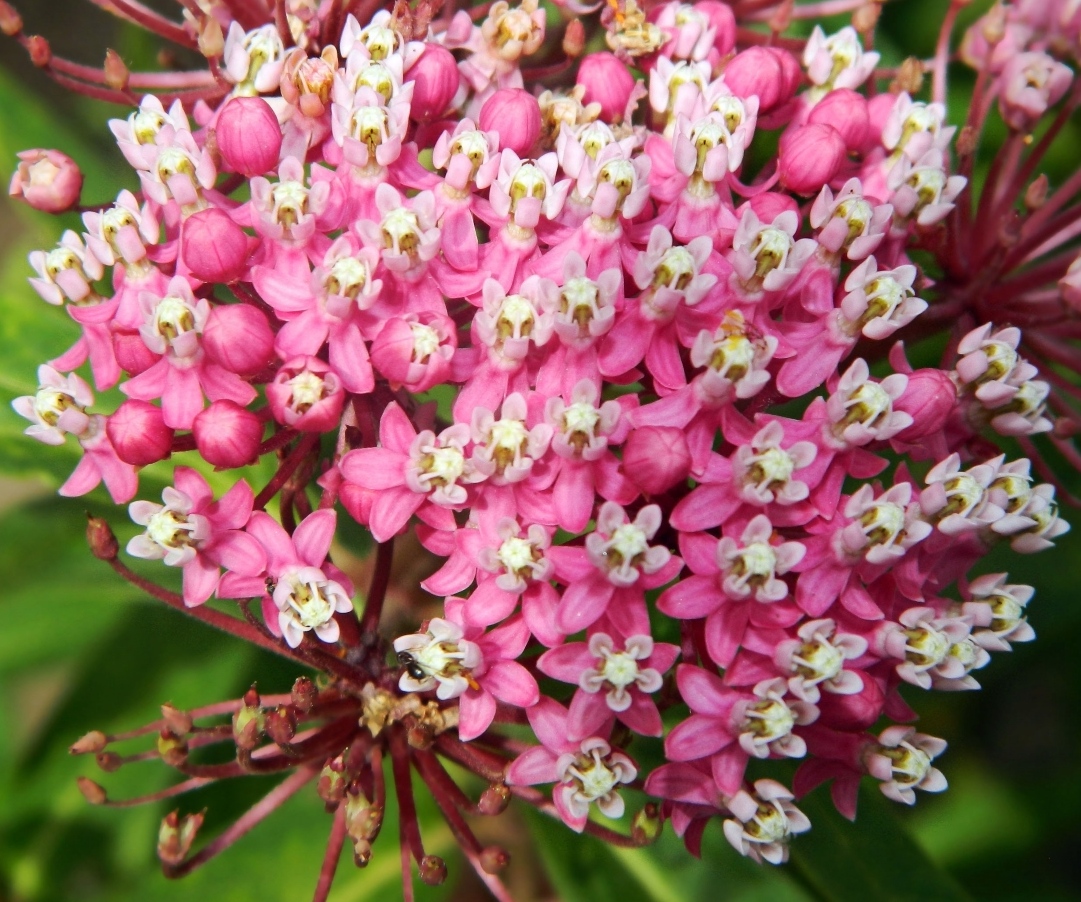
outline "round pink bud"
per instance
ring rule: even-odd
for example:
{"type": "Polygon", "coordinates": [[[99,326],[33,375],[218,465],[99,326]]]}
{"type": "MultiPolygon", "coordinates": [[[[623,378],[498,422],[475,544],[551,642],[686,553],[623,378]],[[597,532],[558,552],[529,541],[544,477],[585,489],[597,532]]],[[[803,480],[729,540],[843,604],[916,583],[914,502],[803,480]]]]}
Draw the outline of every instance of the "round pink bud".
{"type": "Polygon", "coordinates": [[[866,99],[860,94],[850,89],[840,88],[829,92],[811,111],[808,117],[808,124],[821,124],[833,127],[841,136],[849,152],[860,152],[868,149],[867,144],[871,140],[870,121],[866,99]]]}
{"type": "Polygon", "coordinates": [[[690,453],[683,430],[673,427],[661,427],[647,426],[632,430],[623,448],[623,471],[646,495],[659,495],[688,477],[691,464],[690,453]]]}
{"type": "Polygon", "coordinates": [[[583,103],[598,102],[601,107],[600,119],[608,123],[613,123],[622,120],[636,82],[626,65],[613,54],[608,52],[597,52],[585,56],[580,62],[576,83],[585,87],[583,103]]]}
{"type": "Polygon", "coordinates": [[[286,362],[265,389],[271,412],[276,421],[301,431],[324,432],[338,428],[344,401],[345,393],[340,379],[327,363],[315,357],[299,355],[286,362]]]}
{"type": "Polygon", "coordinates": [[[210,360],[241,376],[251,376],[261,371],[272,358],[274,338],[266,317],[258,308],[245,304],[218,305],[212,308],[203,331],[202,344],[210,360]]]}
{"type": "Polygon", "coordinates": [[[9,194],[14,197],[21,197],[29,206],[42,212],[53,213],[63,212],[78,202],[84,177],[75,161],[59,151],[50,149],[30,149],[18,153],[19,163],[10,183],[9,194]]]}
{"type": "Polygon", "coordinates": [[[882,92],[867,100],[867,106],[870,134],[869,138],[873,145],[877,145],[890,118],[897,101],[897,95],[886,92],[882,92]]]}
{"type": "Polygon", "coordinates": [[[511,149],[520,156],[527,156],[539,137],[541,128],[541,112],[537,100],[525,90],[510,88],[497,90],[484,104],[478,117],[481,131],[493,131],[499,134],[499,147],[511,149]]]}
{"type": "Polygon", "coordinates": [[[283,137],[277,118],[269,104],[260,97],[239,97],[229,100],[223,107],[216,123],[216,141],[226,166],[230,170],[249,177],[262,175],[274,169],[279,161],[283,137]]]}
{"type": "Polygon", "coordinates": [[[694,5],[694,11],[706,15],[715,30],[714,48],[721,57],[725,57],[734,49],[736,41],[736,22],[735,15],[730,6],[717,0],[698,0],[694,5]]]}
{"type": "Polygon", "coordinates": [[[778,111],[792,100],[800,83],[801,71],[798,63],[792,55],[780,49],[769,47],[752,47],[737,54],[724,69],[723,76],[724,82],[738,97],[745,98],[756,95],[759,99],[759,116],[778,111]]]}
{"type": "Polygon", "coordinates": [[[431,121],[445,112],[454,98],[459,86],[459,74],[456,62],[451,52],[440,44],[425,43],[422,55],[409,69],[406,81],[414,83],[410,111],[411,118],[418,121],[431,121]]]}
{"type": "Polygon", "coordinates": [[[229,283],[237,281],[244,277],[247,271],[249,244],[248,237],[223,209],[211,207],[188,216],[182,224],[180,236],[180,256],[183,263],[195,278],[208,283],[229,283]]]}
{"type": "MultiPolygon", "coordinates": [[[[789,195],[778,192],[764,192],[749,199],[747,203],[762,223],[772,223],[781,214],[787,211],[791,211],[799,215],[799,207],[795,199],[789,195]]],[[[743,210],[742,206],[737,212],[737,217],[741,217],[743,210]]]]}
{"type": "Polygon", "coordinates": [[[263,423],[256,414],[230,400],[220,400],[212,403],[195,417],[192,429],[198,451],[206,461],[219,468],[235,468],[253,463],[257,458],[264,430],[263,423]]]}
{"type": "Polygon", "coordinates": [[[113,344],[114,352],[118,365],[127,373],[134,376],[140,374],[159,361],[160,356],[148,348],[142,336],[138,331],[119,329],[113,332],[113,344]]]}
{"type": "Polygon", "coordinates": [[[957,401],[956,387],[946,372],[933,368],[922,368],[909,374],[907,386],[902,395],[893,402],[893,409],[911,415],[913,422],[894,437],[899,440],[908,442],[928,436],[942,430],[957,401]]]}
{"type": "Polygon", "coordinates": [[[829,125],[811,124],[788,129],[781,137],[779,149],[779,167],[781,184],[789,190],[805,195],[815,194],[837,175],[846,158],[846,145],[839,132],[829,125]]]}
{"type": "Polygon", "coordinates": [[[161,408],[145,401],[131,399],[122,403],[106,422],[107,435],[119,458],[126,463],[136,466],[145,466],[164,459],[170,455],[174,431],[165,425],[161,408]]]}

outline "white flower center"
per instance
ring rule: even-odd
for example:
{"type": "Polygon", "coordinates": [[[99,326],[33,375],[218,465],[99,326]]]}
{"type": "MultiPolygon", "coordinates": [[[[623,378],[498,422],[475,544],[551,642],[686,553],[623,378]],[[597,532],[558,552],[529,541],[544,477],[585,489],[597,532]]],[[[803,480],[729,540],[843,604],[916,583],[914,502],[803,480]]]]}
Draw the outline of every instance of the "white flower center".
{"type": "Polygon", "coordinates": [[[435,446],[424,450],[420,462],[420,468],[419,479],[430,488],[455,484],[465,471],[466,465],[465,457],[460,449],[453,446],[441,447],[435,446]]]}
{"type": "Polygon", "coordinates": [[[903,538],[906,516],[904,508],[891,502],[880,502],[872,505],[858,518],[870,545],[891,545],[903,538]]]}
{"type": "Polygon", "coordinates": [[[498,559],[509,574],[522,577],[531,569],[536,560],[536,548],[529,540],[520,537],[512,536],[502,542],[497,552],[498,559]]]}
{"type": "Polygon", "coordinates": [[[500,339],[528,337],[532,332],[536,317],[536,311],[531,301],[522,295],[512,294],[504,298],[500,305],[496,322],[496,330],[500,339]]]}
{"type": "Polygon", "coordinates": [[[303,370],[287,382],[292,390],[290,405],[300,413],[304,413],[325,397],[325,382],[319,375],[303,370]]]}
{"type": "Polygon", "coordinates": [[[947,635],[937,630],[925,626],[904,631],[907,639],[905,648],[906,654],[906,660],[923,669],[930,669],[942,663],[950,652],[952,642],[947,635]]]}
{"type": "Polygon", "coordinates": [[[819,639],[815,639],[803,645],[793,659],[797,671],[804,681],[813,685],[834,679],[842,672],[845,658],[839,649],[829,642],[819,639]]]}
{"type": "Polygon", "coordinates": [[[34,410],[41,421],[51,426],[55,426],[62,413],[67,409],[75,408],[81,411],[86,409],[81,405],[79,405],[71,395],[52,387],[40,387],[34,397],[34,410]]]}
{"type": "Polygon", "coordinates": [[[287,598],[288,605],[295,613],[295,618],[304,629],[313,629],[322,625],[332,619],[335,609],[334,604],[328,596],[328,589],[335,584],[318,581],[303,582],[294,578],[291,582],[291,591],[287,598]]]}
{"type": "Polygon", "coordinates": [[[399,207],[386,214],[381,223],[382,234],[385,247],[396,254],[404,254],[412,257],[416,256],[421,240],[420,234],[421,229],[418,217],[415,213],[407,209],[399,207]]]}
{"type": "Polygon", "coordinates": [[[902,786],[910,786],[917,785],[923,781],[931,767],[931,758],[926,752],[904,741],[898,747],[880,747],[879,753],[891,760],[893,781],[902,786]]]}
{"type": "Polygon", "coordinates": [[[348,256],[335,260],[324,280],[324,286],[328,295],[339,295],[355,300],[367,284],[370,276],[368,265],[359,258],[348,256]]]}
{"type": "Polygon", "coordinates": [[[185,547],[196,544],[193,536],[199,525],[200,517],[196,516],[190,518],[182,513],[165,507],[150,517],[145,528],[146,535],[150,540],[164,549],[185,547]]]}
{"type": "Polygon", "coordinates": [[[349,119],[349,133],[354,138],[367,146],[370,153],[374,153],[376,148],[382,144],[387,132],[388,117],[385,109],[381,107],[369,106],[364,106],[355,108],[349,119]]]}
{"type": "Polygon", "coordinates": [[[639,675],[639,668],[637,659],[627,652],[604,652],[604,660],[598,674],[618,692],[635,683],[639,675]]]}
{"type": "Polygon", "coordinates": [[[787,232],[772,226],[767,226],[759,231],[752,242],[748,250],[756,262],[755,278],[763,279],[774,270],[783,268],[787,261],[788,254],[793,245],[792,239],[787,232]]]}
{"type": "Polygon", "coordinates": [[[774,547],[768,543],[762,542],[753,542],[740,550],[728,566],[728,574],[737,577],[740,585],[749,585],[753,587],[759,587],[769,581],[774,577],[777,560],[774,547]]]}
{"type": "Polygon", "coordinates": [[[283,181],[273,186],[271,193],[272,209],[272,220],[287,230],[294,227],[306,213],[308,198],[308,189],[299,181],[283,181]]]}
{"type": "Polygon", "coordinates": [[[789,735],[795,723],[795,718],[790,708],[781,699],[765,699],[746,708],[743,730],[753,733],[760,741],[770,743],[789,735]]]}
{"type": "Polygon", "coordinates": [[[165,116],[154,110],[141,108],[127,118],[134,142],[140,145],[152,144],[157,135],[166,122],[165,116]]]}
{"type": "Polygon", "coordinates": [[[418,323],[410,323],[413,340],[413,346],[412,361],[421,364],[426,363],[431,356],[437,351],[440,345],[440,338],[436,330],[424,324],[418,323]]]}
{"type": "Polygon", "coordinates": [[[155,308],[154,323],[154,330],[169,343],[181,334],[196,330],[195,312],[186,300],[178,297],[170,296],[161,300],[155,308]]]}
{"type": "Polygon", "coordinates": [[[789,454],[781,448],[766,448],[750,457],[745,481],[761,490],[767,489],[774,491],[781,489],[790,479],[795,467],[795,463],[789,454]]]}
{"type": "Polygon", "coordinates": [[[652,288],[666,287],[675,291],[685,291],[697,274],[697,266],[693,257],[685,247],[677,245],[670,248],[663,255],[654,273],[652,288]]]}
{"type": "Polygon", "coordinates": [[[547,196],[548,180],[543,171],[531,163],[524,163],[518,169],[510,183],[510,189],[508,193],[511,199],[511,213],[515,213],[517,201],[526,197],[531,197],[543,200],[547,196]]]}
{"type": "Polygon", "coordinates": [[[602,759],[600,749],[593,749],[588,757],[580,754],[573,764],[568,765],[564,779],[571,776],[578,785],[578,794],[587,802],[593,802],[608,796],[621,781],[621,775],[607,765],[602,759]]]}

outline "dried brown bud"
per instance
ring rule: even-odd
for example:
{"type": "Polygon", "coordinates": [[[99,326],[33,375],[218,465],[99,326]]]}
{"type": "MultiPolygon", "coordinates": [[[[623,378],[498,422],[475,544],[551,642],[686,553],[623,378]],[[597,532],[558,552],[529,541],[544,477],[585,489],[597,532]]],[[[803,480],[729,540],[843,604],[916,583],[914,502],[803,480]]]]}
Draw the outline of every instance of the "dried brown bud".
{"type": "Polygon", "coordinates": [[[347,833],[355,840],[366,840],[373,843],[378,836],[382,826],[384,813],[383,807],[371,803],[363,793],[354,787],[346,797],[345,801],[346,809],[345,817],[347,833]]]}
{"type": "Polygon", "coordinates": [[[445,861],[441,857],[433,855],[425,855],[419,863],[419,874],[421,879],[425,884],[433,886],[440,885],[446,880],[447,874],[447,866],[445,861]]]}
{"type": "Polygon", "coordinates": [[[366,840],[356,840],[354,843],[354,863],[356,867],[361,868],[366,867],[371,860],[372,852],[372,846],[370,842],[366,840]]]}
{"type": "Polygon", "coordinates": [[[108,740],[104,733],[95,730],[87,733],[69,747],[69,753],[73,755],[91,754],[95,754],[104,750],[108,744],[108,740]]]}
{"type": "Polygon", "coordinates": [[[1036,210],[1043,206],[1047,198],[1049,187],[1049,182],[1046,174],[1041,174],[1027,187],[1024,197],[1025,206],[1030,210],[1036,210]]]}
{"type": "Polygon", "coordinates": [[[236,746],[238,750],[251,751],[257,746],[265,726],[265,712],[259,707],[246,704],[233,715],[233,733],[236,746]]]}
{"type": "Polygon", "coordinates": [[[1001,3],[996,3],[982,19],[982,33],[984,38],[988,43],[993,45],[1002,41],[1006,34],[1007,14],[1001,3]]]}
{"type": "Polygon", "coordinates": [[[106,85],[114,90],[123,91],[127,89],[130,76],[130,71],[119,55],[113,49],[107,49],[104,66],[104,75],[106,85]]]}
{"type": "Polygon", "coordinates": [[[955,144],[957,152],[959,156],[969,156],[974,153],[978,144],[978,134],[972,126],[966,125],[960,130],[955,144]]]}
{"type": "Polygon", "coordinates": [[[491,784],[482,794],[478,803],[478,810],[485,815],[497,815],[503,812],[508,807],[511,797],[511,792],[505,784],[491,784]]]}
{"type": "Polygon", "coordinates": [[[175,767],[183,765],[186,761],[188,756],[188,748],[186,740],[167,729],[160,732],[157,742],[157,751],[161,758],[167,765],[175,767]]]}
{"type": "Polygon", "coordinates": [[[200,24],[198,38],[198,47],[201,54],[208,59],[220,57],[224,51],[225,41],[221,26],[214,16],[206,15],[200,24]]]}
{"type": "Polygon", "coordinates": [[[98,766],[102,771],[109,773],[114,772],[122,766],[123,762],[121,756],[114,752],[108,751],[103,751],[96,754],[95,759],[98,766]]]}
{"type": "Polygon", "coordinates": [[[17,35],[22,31],[23,23],[20,15],[11,5],[4,0],[0,0],[0,29],[6,36],[13,37],[17,35]]]}
{"type": "Polygon", "coordinates": [[[322,770],[317,785],[317,792],[324,801],[328,811],[336,808],[346,794],[347,781],[344,775],[344,764],[341,756],[327,763],[322,770]]]}
{"type": "Polygon", "coordinates": [[[876,27],[879,18],[881,14],[881,4],[877,2],[870,2],[863,5],[854,11],[852,17],[852,25],[859,34],[864,35],[870,35],[876,27]]]}
{"type": "Polygon", "coordinates": [[[279,744],[289,744],[296,734],[297,719],[295,710],[290,706],[281,705],[266,714],[264,727],[267,734],[272,741],[279,744]]]}
{"type": "Polygon", "coordinates": [[[496,874],[505,868],[510,863],[510,853],[505,849],[498,846],[489,846],[482,850],[480,854],[480,863],[485,872],[489,874],[496,874]]]}
{"type": "Polygon", "coordinates": [[[52,56],[51,48],[47,40],[43,37],[37,35],[27,38],[26,48],[32,63],[35,67],[44,68],[51,64],[52,56]]]}
{"type": "Polygon", "coordinates": [[[116,538],[107,521],[93,516],[88,513],[88,520],[86,534],[88,544],[93,555],[101,560],[110,561],[117,559],[119,546],[116,538]]]}
{"type": "Polygon", "coordinates": [[[106,803],[107,799],[107,795],[105,790],[102,786],[86,777],[78,777],[77,782],[78,788],[86,800],[93,805],[101,805],[106,803]]]}
{"type": "Polygon", "coordinates": [[[914,57],[908,57],[902,63],[897,72],[895,79],[890,83],[889,90],[892,93],[906,92],[910,94],[917,94],[921,89],[923,82],[923,65],[920,60],[914,57]]]}
{"type": "Polygon", "coordinates": [[[157,852],[164,865],[179,865],[187,855],[198,831],[204,821],[204,814],[200,813],[179,817],[178,811],[173,811],[163,819],[159,832],[157,852]]]}
{"type": "Polygon", "coordinates": [[[260,706],[261,702],[257,689],[257,685],[253,683],[242,699],[244,705],[250,707],[256,707],[260,706]]]}
{"type": "Polygon", "coordinates": [[[292,688],[292,704],[303,713],[306,713],[313,708],[318,698],[318,691],[312,681],[306,677],[300,677],[296,679],[292,688]]]}
{"type": "Polygon", "coordinates": [[[409,746],[415,749],[424,750],[431,747],[435,739],[435,734],[433,729],[429,724],[423,723],[415,723],[407,732],[406,736],[409,746]]]}
{"type": "Polygon", "coordinates": [[[632,836],[638,845],[646,845],[655,842],[660,835],[663,823],[660,817],[658,807],[655,803],[649,802],[634,817],[632,823],[632,836]]]}
{"type": "Polygon", "coordinates": [[[582,54],[586,43],[586,38],[584,26],[580,19],[575,18],[570,21],[567,26],[563,37],[562,46],[563,51],[568,57],[575,58],[582,54]]]}
{"type": "Polygon", "coordinates": [[[179,736],[183,736],[188,734],[192,731],[193,725],[193,721],[191,715],[174,707],[173,705],[167,703],[161,706],[162,717],[165,724],[170,731],[179,736]]]}

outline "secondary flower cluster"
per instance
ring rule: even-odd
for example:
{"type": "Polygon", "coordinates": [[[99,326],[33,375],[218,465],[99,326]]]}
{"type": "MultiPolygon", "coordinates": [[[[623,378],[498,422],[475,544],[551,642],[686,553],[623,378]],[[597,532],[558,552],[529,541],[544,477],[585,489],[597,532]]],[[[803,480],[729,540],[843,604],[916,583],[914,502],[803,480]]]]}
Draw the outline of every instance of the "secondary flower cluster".
{"type": "MultiPolygon", "coordinates": [[[[498,814],[512,795],[615,842],[645,843],[666,819],[694,852],[714,816],[737,851],[762,861],[784,861],[789,837],[810,827],[792,800],[829,779],[837,808],[854,818],[858,782],[867,774],[898,802],[946,787],[934,761],[946,743],[918,732],[900,688],[971,690],[990,653],[1033,638],[1024,610],[1034,590],[973,569],[997,543],[1034,553],[1065,531],[1050,484],[1037,484],[1027,459],[1007,459],[994,440],[1049,432],[1049,388],[1074,389],[1024,358],[1012,307],[989,307],[948,259],[963,245],[994,253],[994,230],[965,231],[967,176],[954,170],[943,94],[945,56],[933,62],[935,101],[919,100],[919,65],[906,64],[884,92],[870,45],[876,7],[853,2],[855,26],[800,42],[774,39],[791,4],[763,11],[774,33],[737,30],[738,3],[611,4],[590,22],[611,49],[585,54],[582,21],[572,21],[555,47],[536,1],[499,2],[471,13],[399,6],[366,21],[287,2],[285,19],[261,25],[231,2],[175,28],[205,51],[213,79],[170,83],[192,95],[169,103],[153,93],[111,128],[138,180],[49,251],[31,254],[34,288],[83,327],[79,342],[39,370],[40,391],[14,402],[32,437],[56,445],[73,436],[85,453],[60,493],[80,496],[102,483],[142,528],[126,552],[183,569],[182,598],[127,570],[104,523],[91,521],[94,553],[165,601],[331,675],[328,689],[300,680],[291,695],[164,715],[157,751],[189,778],[169,795],[233,774],[293,770],[260,807],[262,816],[311,779],[336,815],[320,884],[325,895],[346,835],[364,864],[383,818],[383,756],[390,757],[407,847],[425,881],[439,882],[446,866],[423,850],[410,787],[411,768],[429,785],[467,856],[498,896],[503,850],[481,848],[461,813],[498,814]],[[440,563],[420,584],[442,607],[408,635],[380,635],[394,546],[412,536],[440,563]],[[340,516],[367,526],[375,545],[372,582],[355,615],[353,582],[329,558],[340,516]],[[278,469],[258,492],[241,477],[217,500],[195,462],[236,470],[272,454],[278,469]],[[135,499],[140,468],[185,452],[161,503],[135,499]],[[957,328],[941,366],[912,369],[901,342],[957,328]],[[590,820],[593,805],[610,819],[623,816],[627,786],[657,797],[623,834],[590,820]],[[754,760],[801,758],[793,787],[747,776],[754,760]],[[492,784],[475,805],[444,770],[444,757],[492,784]],[[236,742],[235,764],[194,764],[188,754],[211,740],[236,742]],[[96,413],[84,363],[99,391],[118,385],[128,399],[111,413],[96,413]],[[652,739],[666,762],[645,774],[631,756],[652,739]],[[528,724],[537,742],[529,746],[498,731],[503,723],[528,724]],[[763,163],[755,137],[777,133],[780,149],[763,163]],[[941,271],[917,268],[912,250],[931,250],[941,271]],[[203,603],[236,598],[244,620],[203,603]],[[193,718],[227,713],[233,726],[197,726],[193,718]],[[563,74],[575,83],[541,91],[538,78],[563,74]]],[[[1011,129],[1028,131],[1070,88],[1073,71],[1041,49],[987,63],[1009,43],[1035,40],[1032,23],[995,33],[985,24],[964,46],[1011,129]]],[[[28,151],[11,188],[40,209],[67,209],[82,181],[63,154],[28,151]]],[[[166,818],[159,847],[168,872],[181,874],[231,843],[250,823],[188,856],[200,819],[166,818]]],[[[115,766],[110,737],[91,733],[75,747],[115,766]]],[[[1024,277],[1048,307],[1047,272],[1024,277]]],[[[1033,174],[1016,157],[1007,178],[1021,186],[1033,174]]],[[[92,72],[71,73],[49,58],[55,74],[93,84],[92,72]]],[[[1030,255],[1048,251],[1047,238],[1019,240],[1030,255]]]]}

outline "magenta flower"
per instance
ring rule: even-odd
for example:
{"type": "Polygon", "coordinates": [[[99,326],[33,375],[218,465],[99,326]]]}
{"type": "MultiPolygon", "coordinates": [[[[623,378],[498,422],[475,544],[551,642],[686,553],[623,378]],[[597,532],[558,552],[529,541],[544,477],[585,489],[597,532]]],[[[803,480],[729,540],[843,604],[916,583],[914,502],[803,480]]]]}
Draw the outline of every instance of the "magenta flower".
{"type": "Polygon", "coordinates": [[[540,783],[555,783],[552,796],[556,810],[565,823],[578,833],[585,829],[591,805],[595,803],[600,811],[608,817],[619,818],[624,814],[625,804],[618,792],[618,785],[633,782],[638,769],[626,755],[612,748],[608,741],[598,736],[576,741],[568,739],[566,708],[551,699],[544,697],[527,711],[531,727],[542,744],[524,752],[511,764],[507,772],[507,782],[512,785],[532,785],[540,783]]]}
{"type": "Polygon", "coordinates": [[[679,653],[678,646],[656,642],[648,635],[632,636],[622,640],[620,649],[612,636],[602,632],[592,632],[587,643],[570,643],[548,650],[538,661],[537,667],[548,677],[579,685],[568,710],[569,739],[579,739],[607,733],[615,718],[635,732],[650,736],[661,736],[662,724],[656,704],[649,696],[661,688],[663,674],[671,667],[679,653]]]}
{"type": "Polygon", "coordinates": [[[206,602],[217,587],[222,567],[243,577],[257,577],[265,571],[267,562],[266,554],[258,541],[243,531],[251,516],[253,495],[246,482],[240,480],[218,501],[212,501],[211,489],[200,474],[188,468],[178,467],[174,473],[175,487],[167,487],[163,493],[164,506],[143,500],[134,502],[128,507],[132,521],[145,528],[144,532],[132,538],[127,545],[128,553],[141,558],[162,559],[167,566],[180,566],[183,571],[183,594],[185,605],[194,606],[206,602]]]}

